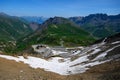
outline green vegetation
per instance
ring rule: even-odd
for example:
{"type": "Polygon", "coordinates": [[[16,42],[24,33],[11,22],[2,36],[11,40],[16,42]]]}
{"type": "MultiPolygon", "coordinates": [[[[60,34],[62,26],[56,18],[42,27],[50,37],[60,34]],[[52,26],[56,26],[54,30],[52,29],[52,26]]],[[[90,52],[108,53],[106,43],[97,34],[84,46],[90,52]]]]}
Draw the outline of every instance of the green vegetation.
{"type": "Polygon", "coordinates": [[[21,38],[27,35],[32,32],[32,29],[28,26],[29,25],[25,23],[20,20],[19,19],[19,18],[6,15],[1,15],[0,13],[0,40],[4,40],[7,41],[16,40],[21,38]]]}
{"type": "Polygon", "coordinates": [[[85,30],[91,32],[91,34],[97,38],[102,38],[114,35],[116,32],[117,31],[112,30],[111,27],[104,25],[106,26],[102,25],[98,26],[90,24],[85,24],[87,25],[80,26],[85,30]]]}
{"type": "Polygon", "coordinates": [[[24,39],[27,39],[23,41],[19,41],[17,48],[19,50],[23,50],[24,48],[28,48],[30,45],[35,44],[46,44],[50,46],[61,46],[61,45],[69,47],[78,46],[86,46],[94,42],[96,40],[87,32],[86,32],[78,27],[75,26],[69,23],[65,24],[49,24],[47,28],[42,30],[42,32],[37,33],[36,31],[33,35],[32,33],[32,37],[28,37],[24,39]]]}
{"type": "Polygon", "coordinates": [[[17,17],[10,16],[6,14],[0,13],[0,51],[3,51],[7,53],[8,54],[17,52],[16,49],[17,51],[16,46],[16,41],[20,39],[33,32],[31,28],[30,28],[28,24],[22,21],[17,17]]]}
{"type": "Polygon", "coordinates": [[[45,43],[50,44],[55,44],[60,45],[61,43],[59,42],[62,42],[64,46],[75,46],[84,45],[84,46],[89,44],[93,42],[94,40],[94,38],[90,36],[91,35],[78,27],[75,27],[75,26],[68,23],[69,24],[63,24],[57,25],[53,24],[49,25],[48,29],[45,31],[47,32],[45,38],[46,38],[46,42],[42,41],[45,43]],[[48,40],[50,41],[47,41],[48,40]]]}
{"type": "MultiPolygon", "coordinates": [[[[29,28],[25,29],[22,24],[18,19],[14,18],[15,22],[13,21],[12,26],[8,27],[9,26],[6,26],[10,24],[5,23],[5,20],[2,24],[0,28],[5,29],[5,31],[11,35],[8,39],[12,39],[11,36],[14,37],[17,41],[15,46],[10,46],[9,48],[9,46],[4,49],[5,52],[15,53],[20,52],[24,50],[28,49],[32,46],[30,45],[37,44],[45,44],[51,46],[65,46],[69,47],[78,46],[86,46],[94,42],[95,40],[93,36],[92,36],[87,32],[83,30],[67,19],[59,17],[54,17],[56,18],[51,18],[45,22],[45,26],[43,23],[41,26],[41,28],[40,28],[36,31],[35,32],[30,34],[30,32],[31,32],[29,28]]],[[[12,21],[12,20],[8,20],[11,23],[10,21],[12,21]]],[[[1,32],[0,34],[2,34],[1,32]]],[[[4,32],[3,34],[5,34],[4,32]]],[[[7,34],[6,36],[8,36],[7,34]]],[[[6,38],[5,40],[7,40],[6,38]]]]}
{"type": "Polygon", "coordinates": [[[94,36],[97,38],[100,38],[98,39],[106,37],[111,36],[120,32],[120,20],[119,22],[120,18],[120,14],[116,15],[112,15],[102,14],[90,14],[90,15],[83,17],[73,17],[69,18],[69,19],[79,25],[80,25],[80,27],[84,30],[88,31],[89,32],[94,36]]]}

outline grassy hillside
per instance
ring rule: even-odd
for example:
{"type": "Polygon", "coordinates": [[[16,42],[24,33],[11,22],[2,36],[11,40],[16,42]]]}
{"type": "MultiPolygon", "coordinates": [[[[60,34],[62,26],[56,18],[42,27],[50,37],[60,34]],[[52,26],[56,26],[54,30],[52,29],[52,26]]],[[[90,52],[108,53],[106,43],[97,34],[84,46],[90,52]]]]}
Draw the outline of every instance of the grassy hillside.
{"type": "Polygon", "coordinates": [[[93,41],[94,41],[93,37],[90,36],[89,33],[86,32],[77,27],[75,27],[75,26],[68,23],[69,24],[50,24],[44,33],[43,37],[42,35],[43,38],[41,38],[37,41],[40,43],[48,44],[53,45],[61,45],[63,44],[65,46],[75,46],[82,45],[86,45],[92,42],[93,41]]]}
{"type": "Polygon", "coordinates": [[[3,40],[8,41],[20,39],[20,38],[25,36],[32,32],[32,29],[28,26],[29,25],[21,21],[18,17],[14,17],[7,15],[3,13],[0,13],[0,40],[3,40]]]}
{"type": "Polygon", "coordinates": [[[0,28],[2,28],[3,32],[1,31],[0,35],[1,34],[5,35],[0,37],[8,36],[4,38],[1,39],[10,40],[17,40],[16,45],[11,45],[4,48],[4,51],[7,52],[15,53],[19,51],[21,52],[22,51],[30,47],[31,45],[36,44],[46,44],[52,46],[66,46],[70,47],[77,46],[85,46],[90,44],[94,42],[95,40],[93,36],[92,36],[87,32],[83,30],[75,24],[69,20],[65,18],[60,17],[56,17],[52,18],[49,19],[45,22],[33,33],[29,34],[31,31],[31,30],[28,25],[24,23],[19,20],[18,18],[14,17],[10,18],[6,17],[2,17],[4,18],[0,20],[1,24],[2,24],[0,28]],[[8,19],[3,19],[6,18],[8,19]],[[25,25],[27,26],[24,26],[25,25]]]}
{"type": "Polygon", "coordinates": [[[41,25],[41,27],[35,32],[27,37],[26,37],[20,41],[19,42],[17,47],[19,51],[20,50],[21,50],[28,47],[33,44],[46,44],[52,46],[69,46],[69,47],[73,46],[71,47],[76,46],[85,46],[90,44],[96,40],[87,32],[83,30],[79,27],[77,26],[73,23],[67,19],[59,17],[54,17],[56,18],[51,18],[41,25]]]}
{"type": "Polygon", "coordinates": [[[20,20],[18,17],[10,16],[4,13],[0,13],[0,51],[2,51],[8,53],[15,53],[16,52],[15,47],[16,49],[16,42],[20,39],[24,37],[34,31],[29,27],[29,25],[28,24],[20,20]]]}

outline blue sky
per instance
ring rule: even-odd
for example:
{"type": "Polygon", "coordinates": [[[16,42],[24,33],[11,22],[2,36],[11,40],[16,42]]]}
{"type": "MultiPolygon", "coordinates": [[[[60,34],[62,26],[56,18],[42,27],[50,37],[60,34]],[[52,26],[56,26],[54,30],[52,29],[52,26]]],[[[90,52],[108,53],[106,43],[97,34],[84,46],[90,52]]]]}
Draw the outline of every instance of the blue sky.
{"type": "Polygon", "coordinates": [[[118,14],[120,13],[120,0],[0,0],[0,12],[4,12],[11,15],[18,16],[43,16],[47,17],[60,16],[66,17],[75,16],[85,16],[89,14],[100,13],[106,13],[111,15],[118,14]]]}

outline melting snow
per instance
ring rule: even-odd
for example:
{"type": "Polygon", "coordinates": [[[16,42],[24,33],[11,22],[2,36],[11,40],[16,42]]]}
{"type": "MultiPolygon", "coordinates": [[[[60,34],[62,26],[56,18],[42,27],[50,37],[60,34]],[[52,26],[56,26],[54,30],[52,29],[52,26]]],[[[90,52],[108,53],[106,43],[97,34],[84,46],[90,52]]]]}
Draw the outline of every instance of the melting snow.
{"type": "MultiPolygon", "coordinates": [[[[102,43],[98,44],[88,47],[84,48],[84,50],[83,51],[79,51],[79,50],[73,54],[78,55],[78,58],[73,61],[72,62],[70,57],[68,58],[55,57],[51,58],[48,60],[43,59],[35,57],[30,56],[26,57],[28,58],[26,59],[22,56],[15,57],[6,55],[0,55],[1,58],[4,58],[10,60],[15,60],[17,62],[22,62],[29,65],[30,67],[35,68],[41,68],[47,71],[49,71],[57,73],[61,75],[67,75],[79,73],[83,73],[84,72],[92,66],[104,63],[105,62],[109,61],[110,60],[102,61],[99,62],[99,59],[106,56],[107,53],[117,47],[120,46],[120,45],[114,47],[110,49],[105,52],[102,53],[95,58],[96,59],[90,60],[89,61],[88,56],[98,53],[98,52],[102,50],[99,47],[105,44],[105,38],[104,41],[102,43]],[[88,53],[89,51],[93,51],[89,53],[88,53]]],[[[56,55],[63,53],[67,53],[65,52],[64,52],[52,50],[53,54],[56,55]]],[[[119,42],[114,42],[117,43],[119,42]]],[[[113,42],[112,44],[114,44],[113,42]]],[[[35,47],[34,45],[33,47],[35,47]]]]}
{"type": "Polygon", "coordinates": [[[67,73],[67,71],[66,71],[69,66],[67,64],[68,61],[64,62],[59,62],[60,59],[64,59],[59,57],[51,58],[53,59],[49,60],[48,61],[43,59],[29,56],[28,55],[28,59],[24,59],[24,57],[22,56],[17,57],[19,58],[5,55],[0,55],[1,58],[4,58],[10,60],[15,60],[16,62],[20,62],[21,61],[25,63],[26,64],[30,65],[30,67],[35,68],[42,68],[46,70],[47,71],[51,71],[62,75],[66,75],[67,73]]]}
{"type": "Polygon", "coordinates": [[[53,50],[52,49],[52,53],[55,55],[58,55],[64,53],[68,53],[66,52],[59,51],[53,50]]]}
{"type": "Polygon", "coordinates": [[[69,61],[71,60],[68,58],[65,59],[60,57],[55,57],[48,60],[45,60],[40,58],[28,56],[28,58],[26,59],[22,56],[15,57],[6,55],[0,55],[1,58],[4,58],[10,60],[15,60],[17,62],[22,62],[29,65],[31,67],[36,69],[37,68],[41,68],[47,71],[49,71],[57,73],[61,75],[67,75],[79,73],[83,73],[84,72],[88,69],[90,69],[86,66],[92,66],[97,65],[105,62],[99,62],[97,61],[86,64],[82,64],[74,66],[71,65],[73,65],[84,62],[84,61],[88,61],[88,60],[87,56],[83,56],[73,61],[69,61]],[[63,61],[65,62],[60,62],[61,59],[65,60],[63,61]]]}
{"type": "Polygon", "coordinates": [[[115,44],[120,43],[120,41],[117,41],[110,44],[115,44]]]}
{"type": "Polygon", "coordinates": [[[87,56],[82,56],[77,59],[71,62],[70,64],[73,65],[84,62],[84,61],[88,61],[89,59],[88,60],[87,56]]]}
{"type": "Polygon", "coordinates": [[[110,49],[109,49],[106,51],[102,53],[93,60],[97,60],[106,56],[108,52],[110,52],[111,51],[117,47],[119,47],[120,45],[118,45],[114,47],[110,49]]]}

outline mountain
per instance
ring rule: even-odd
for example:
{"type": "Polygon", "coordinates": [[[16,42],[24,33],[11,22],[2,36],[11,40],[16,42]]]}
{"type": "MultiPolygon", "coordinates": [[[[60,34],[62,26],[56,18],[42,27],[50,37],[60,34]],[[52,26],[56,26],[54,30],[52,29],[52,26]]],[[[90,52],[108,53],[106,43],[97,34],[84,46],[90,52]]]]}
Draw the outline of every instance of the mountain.
{"type": "Polygon", "coordinates": [[[22,16],[21,19],[23,19],[29,22],[29,23],[33,22],[41,24],[47,20],[49,18],[44,17],[40,17],[30,16],[22,16]]]}
{"type": "Polygon", "coordinates": [[[83,30],[75,24],[69,20],[65,18],[59,17],[53,17],[55,18],[51,18],[46,21],[42,24],[41,25],[33,34],[28,37],[24,39],[24,42],[28,42],[28,41],[35,44],[38,43],[57,46],[74,46],[83,45],[87,45],[93,42],[94,41],[96,40],[87,32],[83,30]]]}
{"type": "Polygon", "coordinates": [[[30,22],[32,23],[29,23],[30,28],[34,31],[36,31],[40,26],[41,25],[35,22],[30,22]]]}
{"type": "Polygon", "coordinates": [[[90,14],[90,15],[83,17],[70,17],[69,19],[77,24],[83,29],[89,32],[94,36],[98,38],[102,38],[113,35],[120,32],[120,14],[116,15],[112,15],[102,14],[90,14]]]}
{"type": "Polygon", "coordinates": [[[32,30],[29,26],[29,25],[21,21],[18,17],[10,16],[4,13],[0,13],[0,40],[11,41],[12,40],[16,40],[21,38],[27,35],[32,32],[32,30]]]}

